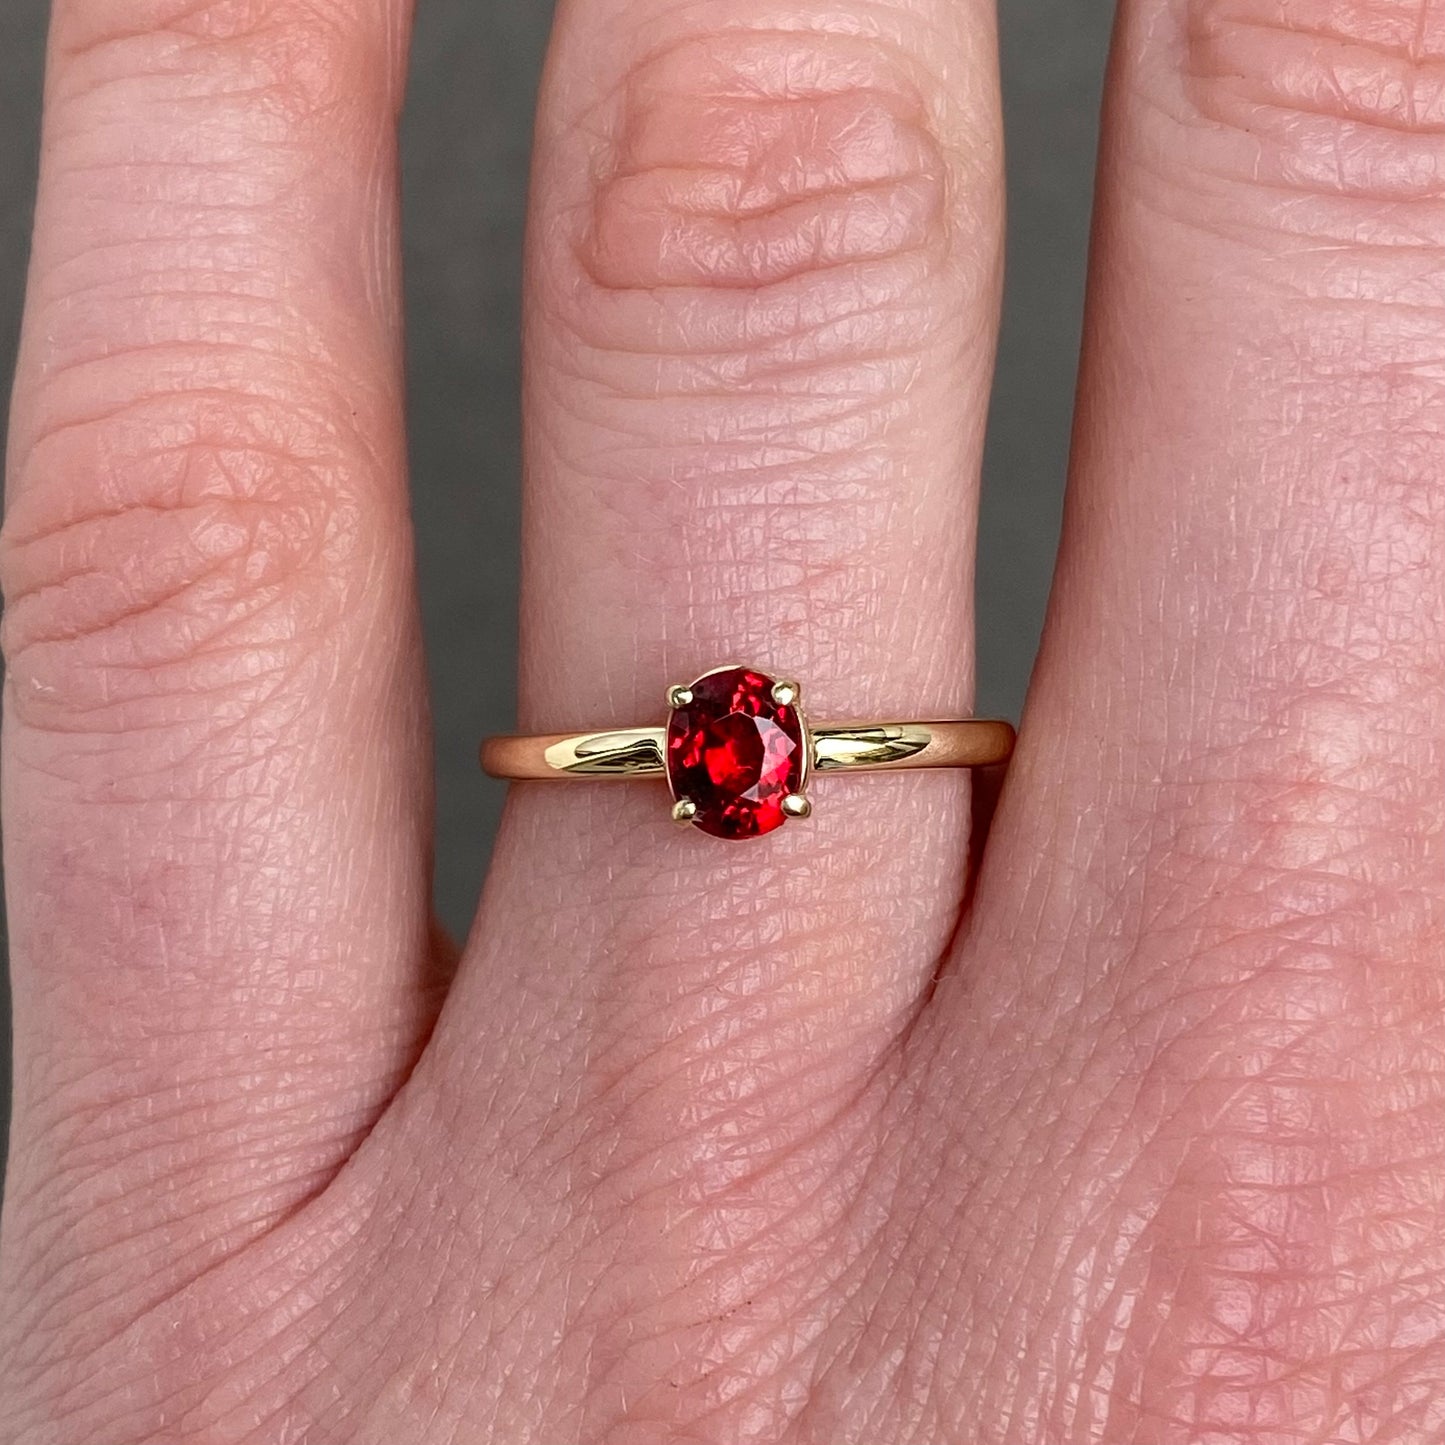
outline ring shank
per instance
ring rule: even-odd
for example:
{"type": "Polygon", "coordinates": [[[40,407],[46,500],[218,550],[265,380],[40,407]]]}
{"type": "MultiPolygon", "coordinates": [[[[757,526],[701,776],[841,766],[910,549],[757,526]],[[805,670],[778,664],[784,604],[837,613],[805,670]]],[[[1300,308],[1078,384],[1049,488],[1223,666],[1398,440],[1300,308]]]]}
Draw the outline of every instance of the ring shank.
{"type": "MultiPolygon", "coordinates": [[[[888,770],[986,767],[1006,762],[1013,750],[1015,733],[1009,722],[973,719],[969,720],[838,724],[810,727],[811,769],[822,773],[888,770]]],[[[521,781],[628,780],[666,777],[666,728],[652,727],[549,735],[492,737],[482,745],[481,760],[484,771],[496,778],[521,781]]]]}

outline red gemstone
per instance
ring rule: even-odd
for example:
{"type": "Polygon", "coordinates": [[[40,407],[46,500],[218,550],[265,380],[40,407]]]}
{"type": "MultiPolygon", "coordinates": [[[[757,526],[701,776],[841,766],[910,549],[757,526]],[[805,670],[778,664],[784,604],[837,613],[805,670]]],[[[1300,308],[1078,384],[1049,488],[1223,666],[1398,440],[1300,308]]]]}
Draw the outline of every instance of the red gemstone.
{"type": "Polygon", "coordinates": [[[692,702],[673,710],[668,726],[667,755],[669,778],[674,796],[696,804],[695,824],[709,834],[729,840],[757,837],[775,830],[786,821],[783,799],[800,791],[806,773],[803,726],[795,706],[778,704],[772,696],[773,679],[739,667],[708,674],[691,685],[692,702]]]}

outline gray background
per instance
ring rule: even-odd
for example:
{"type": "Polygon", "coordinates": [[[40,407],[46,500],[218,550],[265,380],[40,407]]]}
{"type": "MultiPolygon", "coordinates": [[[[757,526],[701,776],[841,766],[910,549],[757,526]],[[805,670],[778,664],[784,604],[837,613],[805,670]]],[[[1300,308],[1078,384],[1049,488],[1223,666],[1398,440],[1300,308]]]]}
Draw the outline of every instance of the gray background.
{"type": "MultiPolygon", "coordinates": [[[[454,933],[466,931],[501,801],[501,789],[479,778],[474,763],[477,736],[510,725],[512,709],[519,465],[518,350],[520,245],[534,92],[550,19],[550,5],[536,0],[420,0],[409,104],[403,128],[412,456],[422,599],[435,697],[438,770],[438,906],[454,933]]],[[[1010,183],[1009,282],[986,472],[979,568],[980,710],[1016,716],[1024,695],[1047,592],[1062,492],[1079,325],[1098,104],[1111,9],[1100,0],[1002,0],[1001,20],[1010,183]]],[[[46,0],[0,0],[0,358],[12,357],[19,320],[36,158],[46,0]]],[[[0,1070],[0,1120],[3,1115],[8,1065],[0,1070]]]]}

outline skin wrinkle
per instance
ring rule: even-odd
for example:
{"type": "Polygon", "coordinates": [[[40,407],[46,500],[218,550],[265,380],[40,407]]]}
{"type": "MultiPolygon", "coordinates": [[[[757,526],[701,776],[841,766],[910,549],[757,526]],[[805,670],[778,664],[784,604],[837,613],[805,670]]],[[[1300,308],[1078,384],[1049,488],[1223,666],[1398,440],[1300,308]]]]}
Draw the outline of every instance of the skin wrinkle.
{"type": "MultiPolygon", "coordinates": [[[[47,1287],[63,1286],[72,1302],[83,1301],[91,1327],[80,1331],[58,1303],[52,1312],[30,1312],[29,1346],[15,1353],[16,1368],[30,1375],[37,1385],[53,1381],[63,1402],[72,1394],[83,1394],[98,1362],[107,1358],[107,1344],[132,1333],[149,1318],[163,1316],[175,1298],[233,1260],[242,1259],[299,1214],[308,1199],[318,1198],[335,1177],[335,1168],[316,1165],[314,1146],[296,1154],[301,1167],[266,1189],[215,1200],[208,1210],[186,1209],[178,1199],[171,1217],[138,1234],[112,1231],[105,1248],[94,1252],[85,1269],[74,1268],[44,1277],[47,1287]],[[211,1225],[210,1236],[179,1257],[163,1237],[180,1218],[211,1225]],[[144,1295],[138,1295],[133,1286],[115,1283],[116,1276],[104,1263],[122,1253],[151,1267],[144,1295]],[[74,1357],[56,1356],[52,1343],[59,1337],[73,1341],[74,1357]],[[144,1237],[153,1241],[144,1253],[135,1248],[144,1237]],[[67,1380],[70,1364],[86,1366],[67,1380]],[[309,1187],[298,1199],[297,1187],[301,1182],[309,1187]],[[235,1208],[237,1201],[251,1206],[243,1213],[235,1208]]],[[[336,1143],[348,1153],[365,1130],[360,1120],[355,1128],[338,1134],[336,1143]]],[[[99,1238],[106,1223],[125,1222],[124,1210],[118,1205],[109,1220],[93,1217],[94,1235],[99,1238]]],[[[280,1171],[286,1156],[271,1154],[274,1167],[280,1171]]],[[[75,1235],[70,1230],[63,1243],[73,1250],[75,1235]]]]}
{"type": "MultiPolygon", "coordinates": [[[[21,497],[8,520],[2,554],[10,602],[5,625],[13,694],[39,724],[63,729],[83,716],[89,729],[109,713],[117,730],[134,727],[156,668],[184,662],[184,674],[200,681],[206,661],[224,658],[212,646],[236,642],[243,618],[253,619],[239,640],[293,654],[293,668],[346,605],[355,558],[368,543],[361,533],[346,463],[332,461],[338,439],[300,440],[291,409],[274,416],[259,403],[249,403],[244,421],[219,398],[204,400],[198,415],[188,399],[161,397],[132,402],[120,433],[112,419],[36,441],[29,465],[81,469],[97,458],[107,471],[109,497],[87,515],[63,501],[58,515],[45,490],[21,497]],[[148,416],[172,421],[169,438],[141,425],[148,416]],[[117,555],[131,559],[120,573],[91,561],[117,555]]],[[[253,684],[245,653],[231,653],[234,682],[253,684]]],[[[184,696],[184,681],[169,695],[184,696]]]]}
{"type": "Polygon", "coordinates": [[[1224,154],[1238,153],[1240,177],[1317,192],[1322,205],[1405,202],[1417,207],[1438,197],[1438,173],[1431,136],[1436,127],[1419,105],[1434,105],[1441,88],[1443,50],[1436,39],[1393,44],[1376,30],[1374,17],[1394,9],[1415,19],[1421,5],[1302,7],[1293,15],[1272,0],[1190,0],[1183,6],[1185,94],[1207,120],[1241,129],[1224,154]],[[1313,28],[1312,19],[1325,11],[1328,36],[1313,28]]]}
{"type": "MultiPolygon", "coordinates": [[[[290,1190],[284,1202],[278,1204],[275,1187],[259,1187],[218,1197],[210,1208],[188,1211],[186,1217],[213,1229],[214,1239],[177,1258],[168,1235],[174,1219],[129,1236],[112,1228],[108,1247],[153,1265],[157,1283],[170,1278],[196,1279],[214,1263],[275,1229],[297,1208],[290,1190]],[[245,1229],[237,1231],[231,1223],[240,1215],[246,1216],[245,1229]]],[[[138,1308],[130,1287],[105,1290],[89,1287],[106,1282],[94,1272],[71,1269],[61,1277],[41,1276],[63,1285],[72,1304],[80,1300],[86,1309],[114,1319],[138,1308]]],[[[32,1333],[39,1340],[49,1340],[67,1333],[65,1308],[59,1305],[52,1311],[35,1316],[32,1333]]],[[[332,1181],[333,1169],[316,1169],[309,1180],[310,1190],[302,1198],[315,1197],[332,1181]]],[[[292,1166],[293,1177],[306,1180],[305,1169],[294,1171],[295,1160],[267,1151],[264,1157],[276,1167],[292,1166]]],[[[169,1298],[169,1291],[161,1290],[139,1304],[143,1313],[154,1313],[169,1298]]],[[[363,1131],[338,1131],[336,1142],[340,1147],[354,1146],[363,1131]]],[[[152,1181],[153,1186],[168,1183],[164,1175],[152,1181]]],[[[95,1341],[76,1340],[90,1350],[95,1341]]]]}
{"type": "MultiPolygon", "coordinates": [[[[174,1420],[181,1438],[228,1438],[219,1432],[228,1400],[234,1405],[249,1395],[261,1400],[263,1384],[300,1364],[315,1367],[318,1356],[284,1348],[269,1361],[264,1358],[277,1345],[285,1346],[287,1330],[296,1330],[346,1292],[340,1266],[345,1261],[337,1246],[358,1234],[366,1222],[372,1201],[361,1195],[351,1203],[351,1213],[339,1224],[333,1215],[325,1233],[292,1231],[277,1261],[287,1266],[280,1288],[250,1282],[262,1276],[233,1278],[237,1272],[229,1260],[215,1267],[210,1275],[232,1308],[218,1312],[206,1301],[198,1280],[173,1301],[193,1340],[220,1344],[231,1376],[239,1382],[234,1391],[226,1379],[216,1387],[193,1372],[175,1371],[173,1392],[164,1401],[167,1417],[174,1420]],[[249,1305],[252,1321],[238,1332],[235,1321],[249,1305]],[[245,1380],[247,1365],[259,1365],[263,1378],[245,1380]],[[229,1290],[224,1285],[224,1275],[232,1276],[229,1290]]],[[[76,1406],[103,1410],[107,1401],[131,1390],[136,1353],[117,1351],[119,1367],[102,1376],[93,1371],[85,1380],[85,1394],[76,1406]]],[[[283,1230],[265,1237],[265,1247],[283,1236],[283,1230]]],[[[267,1437],[249,1437],[236,1432],[234,1439],[267,1437]]]]}
{"type": "MultiPolygon", "coordinates": [[[[740,441],[780,434],[782,421],[837,423],[887,411],[919,384],[921,363],[917,357],[884,349],[873,355],[863,350],[843,363],[784,355],[766,369],[706,360],[677,366],[668,359],[621,368],[609,360],[608,375],[600,385],[578,387],[567,400],[568,414],[626,438],[655,441],[656,433],[640,429],[628,403],[642,395],[674,405],[682,421],[694,414],[715,426],[726,425],[725,435],[740,441]],[[753,415],[760,421],[747,426],[753,415]]],[[[585,383],[592,379],[576,373],[572,380],[585,383]]]]}
{"type": "Polygon", "coordinates": [[[53,42],[66,63],[57,72],[80,89],[106,82],[175,79],[188,99],[215,102],[251,101],[286,127],[319,123],[371,129],[393,116],[400,92],[401,65],[391,32],[407,8],[366,0],[375,22],[359,26],[350,7],[320,0],[196,0],[177,7],[161,0],[102,0],[99,5],[65,7],[53,42]],[[392,105],[378,110],[373,101],[378,94],[393,96],[392,105]]]}
{"type": "MultiPolygon", "coordinates": [[[[869,265],[866,279],[836,267],[818,275],[793,278],[785,285],[764,287],[749,295],[726,289],[720,302],[700,293],[667,289],[636,296],[604,292],[588,298],[589,307],[575,311],[542,298],[536,303],[541,314],[569,330],[581,347],[583,361],[593,352],[609,357],[633,358],[651,366],[677,359],[686,364],[692,357],[725,358],[746,377],[748,365],[779,360],[788,366],[799,353],[799,338],[819,338],[818,360],[850,363],[863,336],[879,336],[874,348],[889,356],[898,353],[878,323],[901,309],[910,326],[920,330],[936,324],[912,294],[929,274],[919,257],[882,267],[869,265]],[[858,328],[837,339],[845,345],[826,346],[825,340],[844,327],[858,328]]],[[[563,378],[579,361],[570,355],[557,358],[563,378]]]]}

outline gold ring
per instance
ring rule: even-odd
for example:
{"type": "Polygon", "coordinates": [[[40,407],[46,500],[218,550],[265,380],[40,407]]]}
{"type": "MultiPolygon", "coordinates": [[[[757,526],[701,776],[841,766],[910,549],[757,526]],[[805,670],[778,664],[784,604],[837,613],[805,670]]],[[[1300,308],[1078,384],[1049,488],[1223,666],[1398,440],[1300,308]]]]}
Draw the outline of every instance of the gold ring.
{"type": "Polygon", "coordinates": [[[710,671],[689,685],[668,688],[669,719],[664,726],[533,736],[490,737],[482,746],[483,770],[496,778],[533,781],[667,779],[674,798],[673,819],[725,840],[758,837],[813,811],[806,789],[814,773],[930,768],[975,768],[1005,763],[1012,753],[1016,733],[1009,723],[985,719],[809,725],[801,708],[802,690],[797,682],[777,681],[754,669],[731,666],[710,671]]]}

